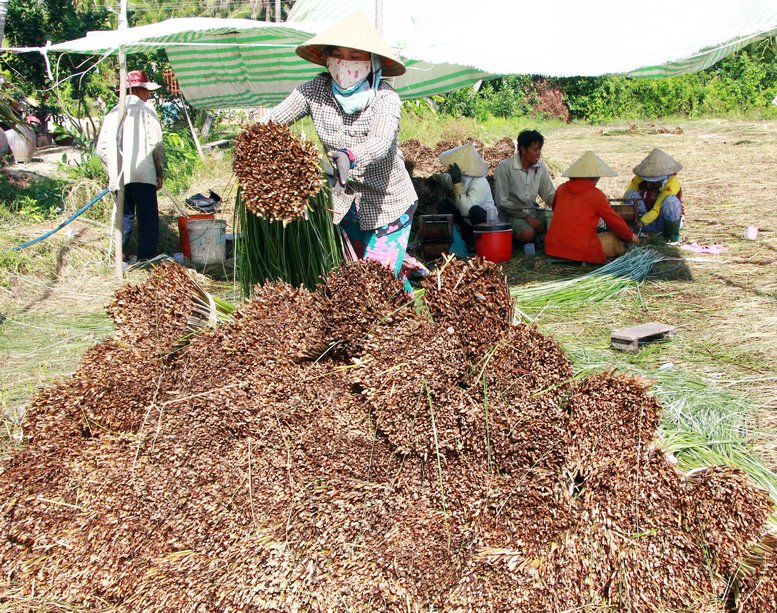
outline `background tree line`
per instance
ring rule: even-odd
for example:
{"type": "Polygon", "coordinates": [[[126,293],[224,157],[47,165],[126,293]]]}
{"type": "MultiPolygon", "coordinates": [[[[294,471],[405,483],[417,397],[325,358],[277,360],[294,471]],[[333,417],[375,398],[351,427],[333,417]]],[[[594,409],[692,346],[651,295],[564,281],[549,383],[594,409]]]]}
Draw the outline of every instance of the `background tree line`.
{"type": "MultiPolygon", "coordinates": [[[[613,76],[598,77],[546,78],[532,75],[506,77],[485,82],[477,90],[470,88],[431,98],[427,105],[407,104],[408,111],[429,108],[434,112],[478,119],[532,115],[539,117],[590,122],[675,116],[694,118],[703,116],[750,113],[768,117],[777,116],[777,108],[769,103],[777,94],[777,64],[775,39],[767,39],[752,44],[708,69],[698,73],[664,79],[635,79],[613,76]]],[[[47,80],[43,57],[34,53],[20,54],[7,53],[2,56],[2,71],[20,96],[33,96],[39,105],[35,113],[65,112],[75,115],[94,113],[94,101],[100,99],[102,108],[115,102],[116,80],[115,61],[64,55],[55,60],[61,85],[53,90],[47,80]]],[[[118,2],[100,0],[8,0],[5,44],[16,46],[43,46],[47,40],[58,42],[84,36],[89,30],[115,28],[118,2]]],[[[159,21],[172,17],[195,16],[243,17],[275,20],[276,0],[132,0],[129,5],[129,21],[131,26],[159,21]]],[[[164,51],[129,58],[130,68],[145,68],[161,83],[161,71],[169,66],[164,51]]],[[[294,0],[284,0],[280,3],[281,19],[285,19],[294,0]]]]}

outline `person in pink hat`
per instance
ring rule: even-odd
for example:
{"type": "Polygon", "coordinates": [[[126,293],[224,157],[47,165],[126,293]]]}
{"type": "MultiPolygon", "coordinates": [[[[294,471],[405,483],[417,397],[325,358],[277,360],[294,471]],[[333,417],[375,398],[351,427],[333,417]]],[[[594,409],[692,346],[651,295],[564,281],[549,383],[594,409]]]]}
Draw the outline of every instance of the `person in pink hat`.
{"type": "Polygon", "coordinates": [[[124,185],[125,195],[122,225],[123,247],[125,259],[136,215],[138,223],[138,248],[137,259],[142,260],[151,259],[158,255],[159,222],[157,192],[163,185],[163,165],[164,157],[162,128],[156,112],[148,102],[152,91],[159,89],[160,85],[150,80],[143,70],[134,70],[128,73],[128,83],[130,90],[125,106],[126,110],[122,133],[122,164],[120,170],[118,162],[118,130],[120,121],[118,104],[106,116],[97,141],[97,153],[105,165],[109,175],[109,188],[113,191],[118,190],[120,184],[124,185]]]}

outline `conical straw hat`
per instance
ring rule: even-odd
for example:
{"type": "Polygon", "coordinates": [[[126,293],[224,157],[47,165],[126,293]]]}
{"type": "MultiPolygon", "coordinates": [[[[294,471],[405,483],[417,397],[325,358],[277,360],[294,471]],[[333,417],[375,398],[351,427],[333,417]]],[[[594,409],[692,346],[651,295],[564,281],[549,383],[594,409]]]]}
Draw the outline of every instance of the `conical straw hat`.
{"type": "Polygon", "coordinates": [[[668,154],[657,148],[655,148],[651,153],[636,166],[633,169],[634,174],[641,177],[659,177],[671,175],[681,170],[683,166],[668,154]]]}
{"type": "Polygon", "coordinates": [[[461,170],[463,174],[474,177],[484,177],[487,173],[489,169],[474,146],[469,143],[440,153],[438,158],[443,164],[448,165],[457,164],[461,170]]]}
{"type": "Polygon", "coordinates": [[[586,178],[609,177],[617,176],[617,173],[609,166],[591,151],[587,151],[565,171],[561,176],[572,178],[586,178]]]}
{"type": "Polygon", "coordinates": [[[356,12],[325,31],[315,36],[296,48],[296,54],[308,61],[325,67],[328,55],[326,47],[345,47],[369,52],[380,56],[382,60],[382,75],[389,77],[405,74],[405,66],[397,59],[392,50],[366,16],[360,12],[356,12]]]}

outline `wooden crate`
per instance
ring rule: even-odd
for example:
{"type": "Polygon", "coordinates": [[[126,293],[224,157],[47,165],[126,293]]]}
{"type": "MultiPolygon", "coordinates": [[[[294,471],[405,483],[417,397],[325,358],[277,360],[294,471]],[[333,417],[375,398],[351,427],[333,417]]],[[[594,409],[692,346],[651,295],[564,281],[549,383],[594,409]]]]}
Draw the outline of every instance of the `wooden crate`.
{"type": "Polygon", "coordinates": [[[448,252],[450,245],[453,240],[453,215],[447,214],[435,214],[433,215],[423,215],[419,216],[419,223],[418,236],[422,257],[426,260],[438,259],[442,254],[448,252]]]}
{"type": "Polygon", "coordinates": [[[633,232],[637,232],[640,217],[639,212],[638,201],[633,201],[629,202],[618,199],[611,199],[610,204],[613,209],[629,226],[633,232]]]}
{"type": "Polygon", "coordinates": [[[655,340],[673,338],[675,331],[675,327],[657,322],[649,322],[621,329],[611,331],[611,341],[612,347],[619,350],[633,353],[638,351],[641,344],[655,340]]]}

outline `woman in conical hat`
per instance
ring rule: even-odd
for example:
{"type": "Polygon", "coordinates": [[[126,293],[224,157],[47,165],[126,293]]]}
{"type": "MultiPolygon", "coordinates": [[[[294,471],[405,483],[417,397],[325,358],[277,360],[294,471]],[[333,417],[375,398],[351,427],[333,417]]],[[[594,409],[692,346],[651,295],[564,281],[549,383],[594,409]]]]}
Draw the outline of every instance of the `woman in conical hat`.
{"type": "Polygon", "coordinates": [[[625,199],[638,201],[641,222],[645,232],[661,232],[667,240],[675,242],[680,240],[679,232],[682,225],[683,208],[682,199],[682,190],[677,173],[682,169],[682,165],[669,155],[656,147],[649,155],[633,168],[634,176],[624,195],[625,199]]]}
{"type": "Polygon", "coordinates": [[[327,71],[298,87],[282,102],[268,113],[265,120],[289,125],[308,115],[312,118],[317,134],[334,169],[335,183],[333,188],[334,222],[345,230],[358,256],[363,259],[375,259],[389,265],[399,277],[418,198],[398,147],[400,98],[382,77],[402,75],[406,69],[363,13],[356,13],[297,47],[296,52],[302,58],[325,67],[327,71]]]}
{"type": "Polygon", "coordinates": [[[587,151],[561,175],[570,179],[556,190],[552,205],[553,215],[545,241],[545,254],[569,260],[598,264],[604,262],[607,258],[623,254],[625,249],[622,241],[638,243],[639,239],[620,216],[612,208],[606,195],[595,186],[601,176],[617,176],[616,172],[591,151],[587,151]],[[600,217],[609,227],[609,232],[596,233],[600,217]]]}
{"type": "Polygon", "coordinates": [[[449,168],[447,172],[433,174],[431,179],[447,188],[453,200],[444,199],[437,204],[437,212],[443,214],[453,214],[456,225],[468,247],[474,245],[473,226],[482,223],[497,221],[498,211],[487,179],[488,167],[472,143],[468,143],[439,153],[438,159],[449,168]]]}

